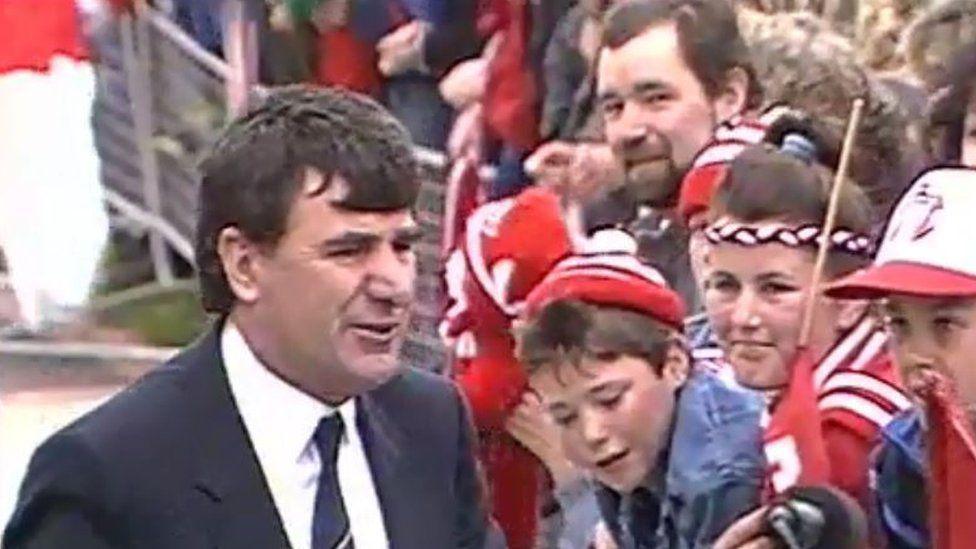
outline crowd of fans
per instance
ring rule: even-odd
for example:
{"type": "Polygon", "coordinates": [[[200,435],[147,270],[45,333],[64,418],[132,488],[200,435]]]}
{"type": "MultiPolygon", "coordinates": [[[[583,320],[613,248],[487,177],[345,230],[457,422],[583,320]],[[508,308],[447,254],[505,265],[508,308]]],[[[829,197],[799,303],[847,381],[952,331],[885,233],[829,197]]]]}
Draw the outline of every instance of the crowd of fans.
{"type": "MultiPolygon", "coordinates": [[[[713,543],[737,518],[802,484],[830,484],[852,497],[871,519],[871,544],[922,548],[947,535],[928,527],[923,469],[919,413],[904,387],[908,359],[893,359],[903,339],[867,302],[820,298],[805,330],[805,296],[868,265],[898,197],[941,186],[936,165],[976,165],[976,4],[971,0],[914,1],[536,0],[272,0],[245,3],[244,19],[258,25],[258,81],[268,85],[302,82],[347,88],[378,98],[405,124],[417,144],[444,152],[449,160],[445,230],[445,285],[449,301],[442,328],[454,375],[472,407],[494,516],[511,547],[700,547],[713,543]],[[858,97],[865,102],[824,267],[816,273],[814,259],[852,105],[858,97]],[[483,165],[494,165],[493,177],[483,180],[483,165]],[[884,483],[867,482],[872,469],[884,483]]],[[[216,55],[226,48],[226,0],[156,3],[216,55]]]]}

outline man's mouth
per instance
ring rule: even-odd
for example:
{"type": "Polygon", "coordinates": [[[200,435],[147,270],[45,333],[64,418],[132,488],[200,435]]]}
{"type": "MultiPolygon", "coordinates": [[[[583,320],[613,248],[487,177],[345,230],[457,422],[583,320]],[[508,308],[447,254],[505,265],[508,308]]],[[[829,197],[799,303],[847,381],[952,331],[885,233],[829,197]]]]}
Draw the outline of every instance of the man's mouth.
{"type": "Polygon", "coordinates": [[[349,325],[350,329],[354,333],[360,338],[369,342],[382,344],[392,342],[398,334],[400,330],[401,323],[397,321],[392,320],[388,321],[366,322],[353,323],[349,325]]]}

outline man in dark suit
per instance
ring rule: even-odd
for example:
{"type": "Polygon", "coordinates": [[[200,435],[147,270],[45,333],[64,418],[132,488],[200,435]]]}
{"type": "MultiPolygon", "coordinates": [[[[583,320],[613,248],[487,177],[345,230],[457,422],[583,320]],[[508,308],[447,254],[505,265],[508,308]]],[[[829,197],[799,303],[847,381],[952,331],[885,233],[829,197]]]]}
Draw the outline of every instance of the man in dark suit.
{"type": "Polygon", "coordinates": [[[340,547],[451,548],[483,547],[488,527],[474,465],[468,414],[455,388],[437,376],[399,368],[396,356],[405,327],[414,274],[412,245],[418,235],[409,211],[417,190],[416,168],[406,130],[371,100],[340,91],[288,88],[273,91],[264,104],[230,126],[203,164],[197,250],[204,306],[219,316],[212,329],[197,343],[93,412],[51,437],[34,455],[3,544],[9,548],[271,548],[320,549],[340,547]]]}

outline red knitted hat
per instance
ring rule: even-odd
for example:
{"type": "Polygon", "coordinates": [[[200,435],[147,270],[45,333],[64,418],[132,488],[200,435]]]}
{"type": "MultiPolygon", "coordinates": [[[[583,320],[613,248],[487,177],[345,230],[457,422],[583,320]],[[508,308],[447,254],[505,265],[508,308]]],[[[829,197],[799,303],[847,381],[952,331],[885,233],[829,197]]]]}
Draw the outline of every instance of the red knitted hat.
{"type": "Polygon", "coordinates": [[[535,316],[547,305],[557,300],[574,299],[590,304],[627,309],[650,316],[675,329],[682,330],[685,307],[679,295],[669,288],[661,274],[653,268],[642,264],[634,255],[624,252],[599,252],[572,255],[558,262],[547,276],[530,292],[525,304],[525,314],[530,317],[535,316]]]}

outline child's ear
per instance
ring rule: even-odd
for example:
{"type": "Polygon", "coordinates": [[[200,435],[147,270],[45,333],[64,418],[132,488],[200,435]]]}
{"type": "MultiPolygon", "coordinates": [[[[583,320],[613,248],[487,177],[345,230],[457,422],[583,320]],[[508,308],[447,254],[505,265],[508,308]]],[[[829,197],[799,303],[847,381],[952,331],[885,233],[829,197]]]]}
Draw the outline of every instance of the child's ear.
{"type": "Polygon", "coordinates": [[[677,339],[669,345],[662,367],[662,376],[675,390],[684,384],[688,377],[690,372],[690,358],[684,344],[680,339],[677,339]]]}

